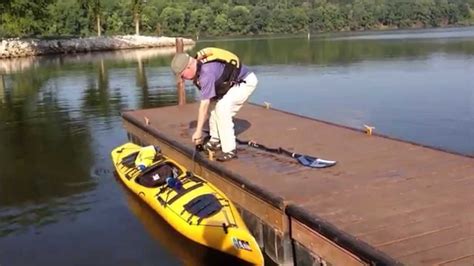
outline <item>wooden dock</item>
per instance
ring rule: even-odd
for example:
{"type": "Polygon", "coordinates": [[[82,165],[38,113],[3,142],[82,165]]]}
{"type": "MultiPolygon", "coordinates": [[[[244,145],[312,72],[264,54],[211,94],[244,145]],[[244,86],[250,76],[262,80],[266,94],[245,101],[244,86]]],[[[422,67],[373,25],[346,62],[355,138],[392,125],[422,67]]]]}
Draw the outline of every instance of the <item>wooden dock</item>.
{"type": "Polygon", "coordinates": [[[339,161],[336,166],[325,169],[306,168],[287,158],[267,153],[245,146],[239,146],[238,153],[239,159],[223,163],[209,160],[203,156],[196,156],[194,164],[192,159],[194,148],[190,138],[196,124],[197,104],[142,110],[123,112],[124,125],[131,139],[136,142],[161,145],[163,151],[217,186],[232,199],[241,210],[244,218],[265,252],[275,263],[282,265],[315,265],[319,261],[328,262],[332,265],[474,265],[474,158],[446,152],[377,135],[369,136],[360,131],[296,115],[251,104],[244,105],[235,120],[238,138],[256,141],[271,147],[283,147],[301,153],[339,161]]]}

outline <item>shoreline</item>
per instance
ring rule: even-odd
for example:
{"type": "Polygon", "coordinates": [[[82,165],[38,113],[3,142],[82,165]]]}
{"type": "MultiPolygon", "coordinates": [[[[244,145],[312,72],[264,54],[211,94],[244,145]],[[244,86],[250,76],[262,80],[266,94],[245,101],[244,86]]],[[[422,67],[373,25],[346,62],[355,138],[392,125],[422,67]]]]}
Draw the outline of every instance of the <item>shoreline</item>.
{"type": "MultiPolygon", "coordinates": [[[[50,54],[47,54],[39,56],[31,56],[0,59],[0,75],[5,74],[10,74],[23,71],[42,64],[48,64],[56,63],[60,64],[66,62],[94,62],[97,60],[112,60],[119,59],[123,61],[131,61],[142,62],[140,61],[160,56],[172,56],[176,51],[175,46],[168,46],[166,47],[140,48],[136,49],[128,49],[114,50],[98,51],[87,53],[50,54]]],[[[192,49],[195,45],[184,45],[184,51],[192,49]]]]}
{"type": "MultiPolygon", "coordinates": [[[[16,58],[34,56],[53,54],[68,54],[85,53],[97,51],[105,51],[161,47],[174,47],[176,44],[176,38],[172,37],[161,37],[129,35],[120,35],[122,36],[100,37],[72,38],[68,39],[54,39],[50,40],[34,38],[28,39],[15,38],[5,39],[0,41],[0,59],[16,58]]],[[[196,44],[194,40],[187,38],[183,38],[184,46],[196,44]]]]}
{"type": "MultiPolygon", "coordinates": [[[[474,24],[470,25],[458,25],[438,27],[422,27],[400,28],[386,28],[380,29],[358,30],[332,31],[314,31],[310,32],[311,38],[318,38],[332,37],[340,35],[342,36],[351,35],[366,35],[381,34],[404,33],[414,33],[426,31],[447,31],[455,29],[465,29],[474,28],[474,24]]],[[[299,32],[295,33],[285,33],[277,34],[273,33],[269,34],[259,34],[237,35],[239,34],[224,36],[199,36],[199,42],[220,41],[236,40],[257,39],[271,39],[294,38],[295,36],[299,38],[307,38],[309,32],[299,32]]]]}

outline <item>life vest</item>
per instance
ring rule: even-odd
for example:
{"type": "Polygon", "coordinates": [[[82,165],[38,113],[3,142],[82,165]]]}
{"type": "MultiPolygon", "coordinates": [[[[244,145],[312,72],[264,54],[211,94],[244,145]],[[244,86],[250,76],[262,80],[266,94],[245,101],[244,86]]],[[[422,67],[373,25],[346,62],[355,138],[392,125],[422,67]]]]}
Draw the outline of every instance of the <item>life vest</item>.
{"type": "Polygon", "coordinates": [[[242,82],[242,80],[239,80],[239,76],[241,69],[241,63],[240,59],[236,55],[229,51],[223,49],[212,47],[201,49],[201,50],[197,52],[196,58],[198,62],[196,78],[194,80],[194,84],[200,89],[201,89],[200,85],[198,81],[199,76],[202,65],[211,62],[219,62],[225,64],[224,69],[222,74],[215,82],[216,99],[221,99],[228,91],[233,85],[238,84],[242,82]]]}

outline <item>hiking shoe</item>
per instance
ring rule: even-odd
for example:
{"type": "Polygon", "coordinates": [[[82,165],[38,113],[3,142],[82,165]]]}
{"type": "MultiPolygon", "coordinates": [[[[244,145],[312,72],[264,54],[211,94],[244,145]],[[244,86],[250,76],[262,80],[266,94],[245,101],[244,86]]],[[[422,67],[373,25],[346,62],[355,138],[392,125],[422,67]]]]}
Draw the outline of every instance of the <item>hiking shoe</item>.
{"type": "Polygon", "coordinates": [[[222,162],[230,160],[236,158],[238,158],[236,152],[236,150],[234,150],[230,152],[223,152],[221,153],[216,157],[217,161],[221,161],[222,162]]]}

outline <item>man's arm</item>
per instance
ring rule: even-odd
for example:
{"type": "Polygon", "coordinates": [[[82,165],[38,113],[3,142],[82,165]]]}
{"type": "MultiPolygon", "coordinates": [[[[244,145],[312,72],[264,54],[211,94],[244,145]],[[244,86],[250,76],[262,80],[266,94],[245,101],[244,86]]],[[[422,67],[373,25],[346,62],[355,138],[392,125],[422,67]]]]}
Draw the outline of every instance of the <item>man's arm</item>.
{"type": "Polygon", "coordinates": [[[200,102],[198,114],[196,130],[192,137],[194,142],[199,142],[202,137],[202,133],[204,125],[204,123],[208,115],[208,111],[210,103],[210,99],[204,99],[200,101],[200,102]]]}
{"type": "Polygon", "coordinates": [[[201,99],[199,107],[196,130],[192,137],[192,141],[197,144],[201,142],[202,136],[202,132],[205,121],[208,115],[208,112],[211,99],[215,96],[215,76],[213,72],[206,72],[206,68],[204,64],[201,69],[201,73],[199,77],[199,83],[201,87],[200,92],[201,99]]]}

